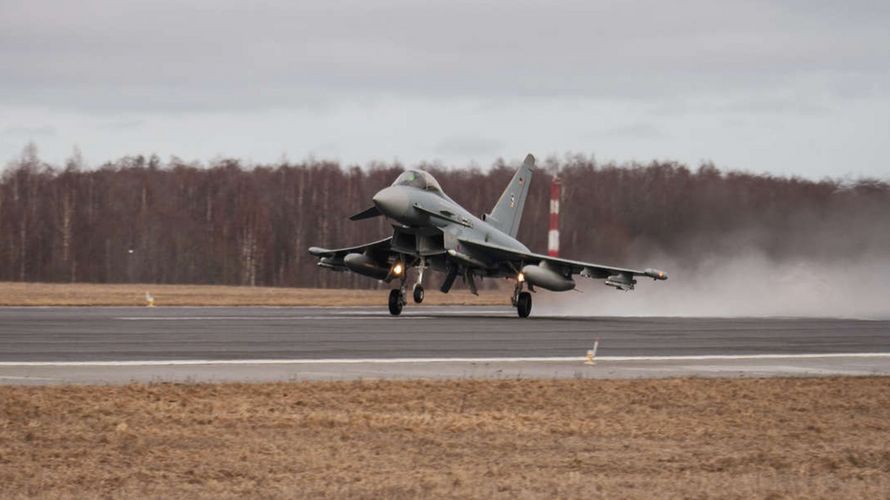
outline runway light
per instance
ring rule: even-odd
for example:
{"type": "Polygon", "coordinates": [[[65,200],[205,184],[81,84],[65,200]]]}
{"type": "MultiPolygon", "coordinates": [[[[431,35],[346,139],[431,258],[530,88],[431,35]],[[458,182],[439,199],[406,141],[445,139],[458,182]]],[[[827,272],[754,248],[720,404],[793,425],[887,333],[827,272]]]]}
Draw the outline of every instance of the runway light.
{"type": "Polygon", "coordinates": [[[397,262],[393,267],[392,272],[394,275],[399,276],[402,274],[403,268],[400,262],[397,262]]]}
{"type": "Polygon", "coordinates": [[[517,280],[520,284],[521,283],[525,281],[525,278],[524,273],[520,272],[519,272],[517,276],[517,280]]]}

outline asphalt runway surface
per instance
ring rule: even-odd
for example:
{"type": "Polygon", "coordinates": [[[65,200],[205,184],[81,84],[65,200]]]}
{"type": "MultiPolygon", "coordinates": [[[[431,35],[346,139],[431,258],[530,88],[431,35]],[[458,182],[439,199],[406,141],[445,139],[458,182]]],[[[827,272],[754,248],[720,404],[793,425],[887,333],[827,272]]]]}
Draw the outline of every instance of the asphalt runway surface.
{"type": "Polygon", "coordinates": [[[0,308],[0,383],[116,383],[132,381],[186,381],[348,379],[362,378],[581,377],[748,376],[849,374],[853,375],[890,374],[890,320],[784,318],[535,317],[519,320],[511,307],[455,307],[409,306],[401,317],[391,317],[384,308],[161,307],[157,308],[0,308]],[[594,364],[585,363],[587,353],[596,346],[594,364]]]}

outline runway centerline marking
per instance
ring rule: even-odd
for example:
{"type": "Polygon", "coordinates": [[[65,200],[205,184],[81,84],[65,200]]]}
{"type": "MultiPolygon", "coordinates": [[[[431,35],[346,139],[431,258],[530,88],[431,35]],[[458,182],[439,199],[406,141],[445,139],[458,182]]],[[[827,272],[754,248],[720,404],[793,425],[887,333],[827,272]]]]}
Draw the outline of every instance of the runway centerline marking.
{"type": "MultiPolygon", "coordinates": [[[[394,364],[427,363],[495,363],[526,362],[580,362],[586,360],[584,356],[573,357],[515,357],[493,358],[394,358],[316,359],[242,359],[220,360],[140,360],[118,361],[40,361],[0,362],[0,367],[53,366],[64,367],[87,366],[103,367],[110,366],[180,366],[203,365],[302,365],[325,364],[394,364]]],[[[885,353],[855,353],[785,354],[718,355],[658,356],[598,356],[595,360],[604,362],[665,361],[755,360],[821,359],[842,358],[890,358],[890,352],[885,353]]]]}

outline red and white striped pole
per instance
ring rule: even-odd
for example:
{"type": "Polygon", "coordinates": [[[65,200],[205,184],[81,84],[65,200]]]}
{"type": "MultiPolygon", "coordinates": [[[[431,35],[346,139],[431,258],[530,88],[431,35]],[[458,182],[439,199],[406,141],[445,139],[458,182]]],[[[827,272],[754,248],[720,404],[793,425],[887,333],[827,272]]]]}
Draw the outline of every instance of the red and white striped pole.
{"type": "Polygon", "coordinates": [[[548,256],[558,257],[559,253],[559,209],[561,189],[560,181],[558,177],[554,177],[550,189],[550,214],[548,238],[548,256]]]}

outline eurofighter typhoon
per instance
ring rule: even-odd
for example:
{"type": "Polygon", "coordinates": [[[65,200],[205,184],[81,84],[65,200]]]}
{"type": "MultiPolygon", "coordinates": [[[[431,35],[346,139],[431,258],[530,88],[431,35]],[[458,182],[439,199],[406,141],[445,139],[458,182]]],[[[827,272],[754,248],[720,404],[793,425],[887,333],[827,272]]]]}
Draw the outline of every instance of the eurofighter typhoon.
{"type": "Polygon", "coordinates": [[[393,236],[374,242],[340,249],[308,248],[311,254],[319,258],[318,266],[337,271],[350,271],[389,283],[396,279],[399,286],[390,290],[388,304],[391,315],[399,315],[407,302],[407,270],[416,267],[416,279],[412,291],[414,303],[422,303],[424,296],[423,279],[426,269],[446,274],[439,291],[446,294],[460,275],[472,293],[477,294],[476,277],[508,278],[516,280],[511,301],[521,319],[528,317],[532,307],[532,292],[538,287],[553,291],[568,291],[575,288],[574,275],[604,280],[604,284],[620,290],[633,290],[637,275],[666,281],[667,273],[655,269],[635,270],[559,258],[532,252],[516,238],[535,165],[535,158],[529,154],[489,213],[477,218],[445,194],[432,175],[422,170],[406,170],[392,184],[373,195],[373,206],[351,217],[355,221],[384,215],[394,227],[393,236]]]}

